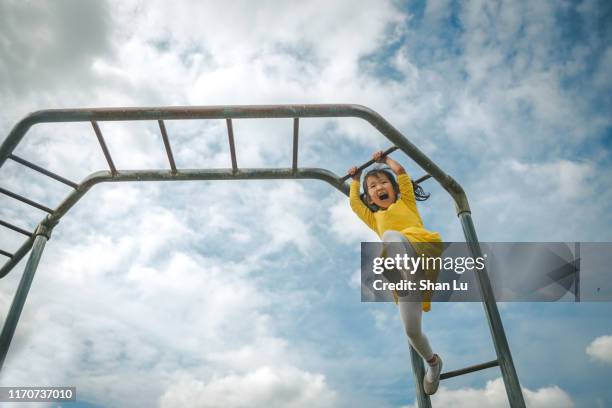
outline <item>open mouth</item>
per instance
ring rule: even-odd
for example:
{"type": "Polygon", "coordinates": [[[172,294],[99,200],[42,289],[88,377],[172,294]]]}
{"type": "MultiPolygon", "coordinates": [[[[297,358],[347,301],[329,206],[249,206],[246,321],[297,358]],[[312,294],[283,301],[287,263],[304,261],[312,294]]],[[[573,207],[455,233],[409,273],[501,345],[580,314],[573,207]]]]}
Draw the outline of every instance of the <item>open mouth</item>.
{"type": "Polygon", "coordinates": [[[385,200],[389,198],[389,195],[387,193],[383,193],[379,195],[379,199],[381,200],[385,200]]]}

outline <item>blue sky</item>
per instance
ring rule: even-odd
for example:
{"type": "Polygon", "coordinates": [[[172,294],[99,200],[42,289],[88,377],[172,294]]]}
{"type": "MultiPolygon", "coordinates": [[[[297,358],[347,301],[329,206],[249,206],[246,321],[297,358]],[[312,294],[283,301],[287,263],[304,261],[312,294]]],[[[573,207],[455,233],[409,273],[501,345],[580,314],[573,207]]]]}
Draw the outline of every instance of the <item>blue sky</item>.
{"type": "MultiPolygon", "coordinates": [[[[11,1],[0,3],[0,140],[25,114],[38,109],[80,107],[312,103],[353,103],[365,105],[380,113],[466,189],[481,241],[612,241],[611,228],[612,53],[611,8],[607,2],[471,1],[464,2],[316,1],[288,4],[274,1],[238,2],[226,7],[214,2],[82,2],[26,3],[11,1]]],[[[131,183],[95,186],[59,224],[47,246],[0,379],[0,386],[75,385],[82,406],[223,406],[411,407],[415,401],[407,344],[395,305],[361,303],[355,277],[359,268],[359,242],[377,239],[350,211],[346,197],[318,181],[131,183]]],[[[500,310],[527,402],[533,407],[603,407],[612,405],[612,394],[606,382],[612,370],[611,304],[501,304],[500,310]]],[[[356,119],[328,120],[314,119],[300,122],[300,163],[341,173],[390,143],[364,122],[356,119]]],[[[75,181],[107,166],[88,124],[34,126],[15,153],[75,181]]],[[[480,304],[436,304],[424,318],[424,329],[449,370],[495,358],[480,304]]],[[[231,166],[223,121],[167,122],[178,168],[225,168],[231,166]]],[[[239,167],[288,167],[291,162],[291,120],[234,121],[239,167]]],[[[118,169],[165,169],[167,165],[156,123],[100,124],[118,169]]],[[[447,381],[433,400],[434,406],[507,406],[497,368],[447,381]]],[[[69,190],[9,162],[0,169],[0,184],[54,208],[69,190]]],[[[419,207],[426,225],[450,242],[464,239],[450,197],[431,180],[425,186],[433,196],[419,207]]],[[[32,230],[43,214],[0,196],[0,217],[32,230]]],[[[0,316],[4,319],[25,262],[0,282],[0,316]]],[[[20,245],[17,234],[1,230],[0,247],[12,251],[20,245]]],[[[414,177],[424,173],[406,157],[395,154],[414,177]]]]}

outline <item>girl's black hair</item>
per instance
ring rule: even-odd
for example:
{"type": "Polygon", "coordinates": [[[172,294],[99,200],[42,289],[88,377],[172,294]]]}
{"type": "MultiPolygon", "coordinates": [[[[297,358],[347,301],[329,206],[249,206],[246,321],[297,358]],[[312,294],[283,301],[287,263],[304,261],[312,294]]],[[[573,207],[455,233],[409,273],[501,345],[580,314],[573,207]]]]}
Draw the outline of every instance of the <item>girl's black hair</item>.
{"type": "MultiPolygon", "coordinates": [[[[360,196],[361,199],[367,207],[374,212],[375,212],[381,209],[378,206],[372,203],[369,203],[369,196],[367,192],[367,188],[366,181],[369,176],[380,174],[385,174],[390,181],[395,192],[396,196],[400,194],[399,187],[397,181],[392,173],[388,170],[384,168],[375,168],[370,170],[364,175],[363,180],[363,188],[364,192],[360,196]]],[[[425,193],[421,186],[417,184],[411,180],[413,187],[414,194],[417,201],[425,201],[430,197],[430,193],[425,193]]]]}

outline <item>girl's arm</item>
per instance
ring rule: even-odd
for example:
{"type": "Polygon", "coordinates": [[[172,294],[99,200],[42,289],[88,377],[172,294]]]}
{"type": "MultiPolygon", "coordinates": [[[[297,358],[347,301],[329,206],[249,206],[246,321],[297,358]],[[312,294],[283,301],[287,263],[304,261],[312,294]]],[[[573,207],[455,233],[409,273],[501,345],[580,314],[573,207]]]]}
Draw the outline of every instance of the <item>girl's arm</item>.
{"type": "Polygon", "coordinates": [[[357,167],[353,167],[347,172],[352,178],[353,181],[350,186],[349,202],[352,210],[365,224],[378,234],[376,221],[372,212],[362,201],[360,197],[360,172],[358,172],[357,167]]]}

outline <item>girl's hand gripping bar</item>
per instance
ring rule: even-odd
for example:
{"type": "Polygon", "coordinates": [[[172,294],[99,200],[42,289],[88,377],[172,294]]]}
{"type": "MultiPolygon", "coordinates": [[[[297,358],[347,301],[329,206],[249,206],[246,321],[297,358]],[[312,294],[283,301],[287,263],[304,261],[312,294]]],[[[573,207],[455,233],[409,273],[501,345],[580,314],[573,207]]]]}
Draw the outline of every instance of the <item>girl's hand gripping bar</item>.
{"type": "MultiPolygon", "coordinates": [[[[374,163],[375,163],[375,160],[371,159],[370,160],[358,167],[357,170],[358,174],[360,172],[374,163]]],[[[398,149],[398,147],[394,146],[390,148],[389,148],[382,153],[381,159],[385,157],[394,151],[398,149]]],[[[346,175],[340,178],[340,182],[343,183],[349,178],[352,176],[350,174],[346,174],[346,175]]]]}

